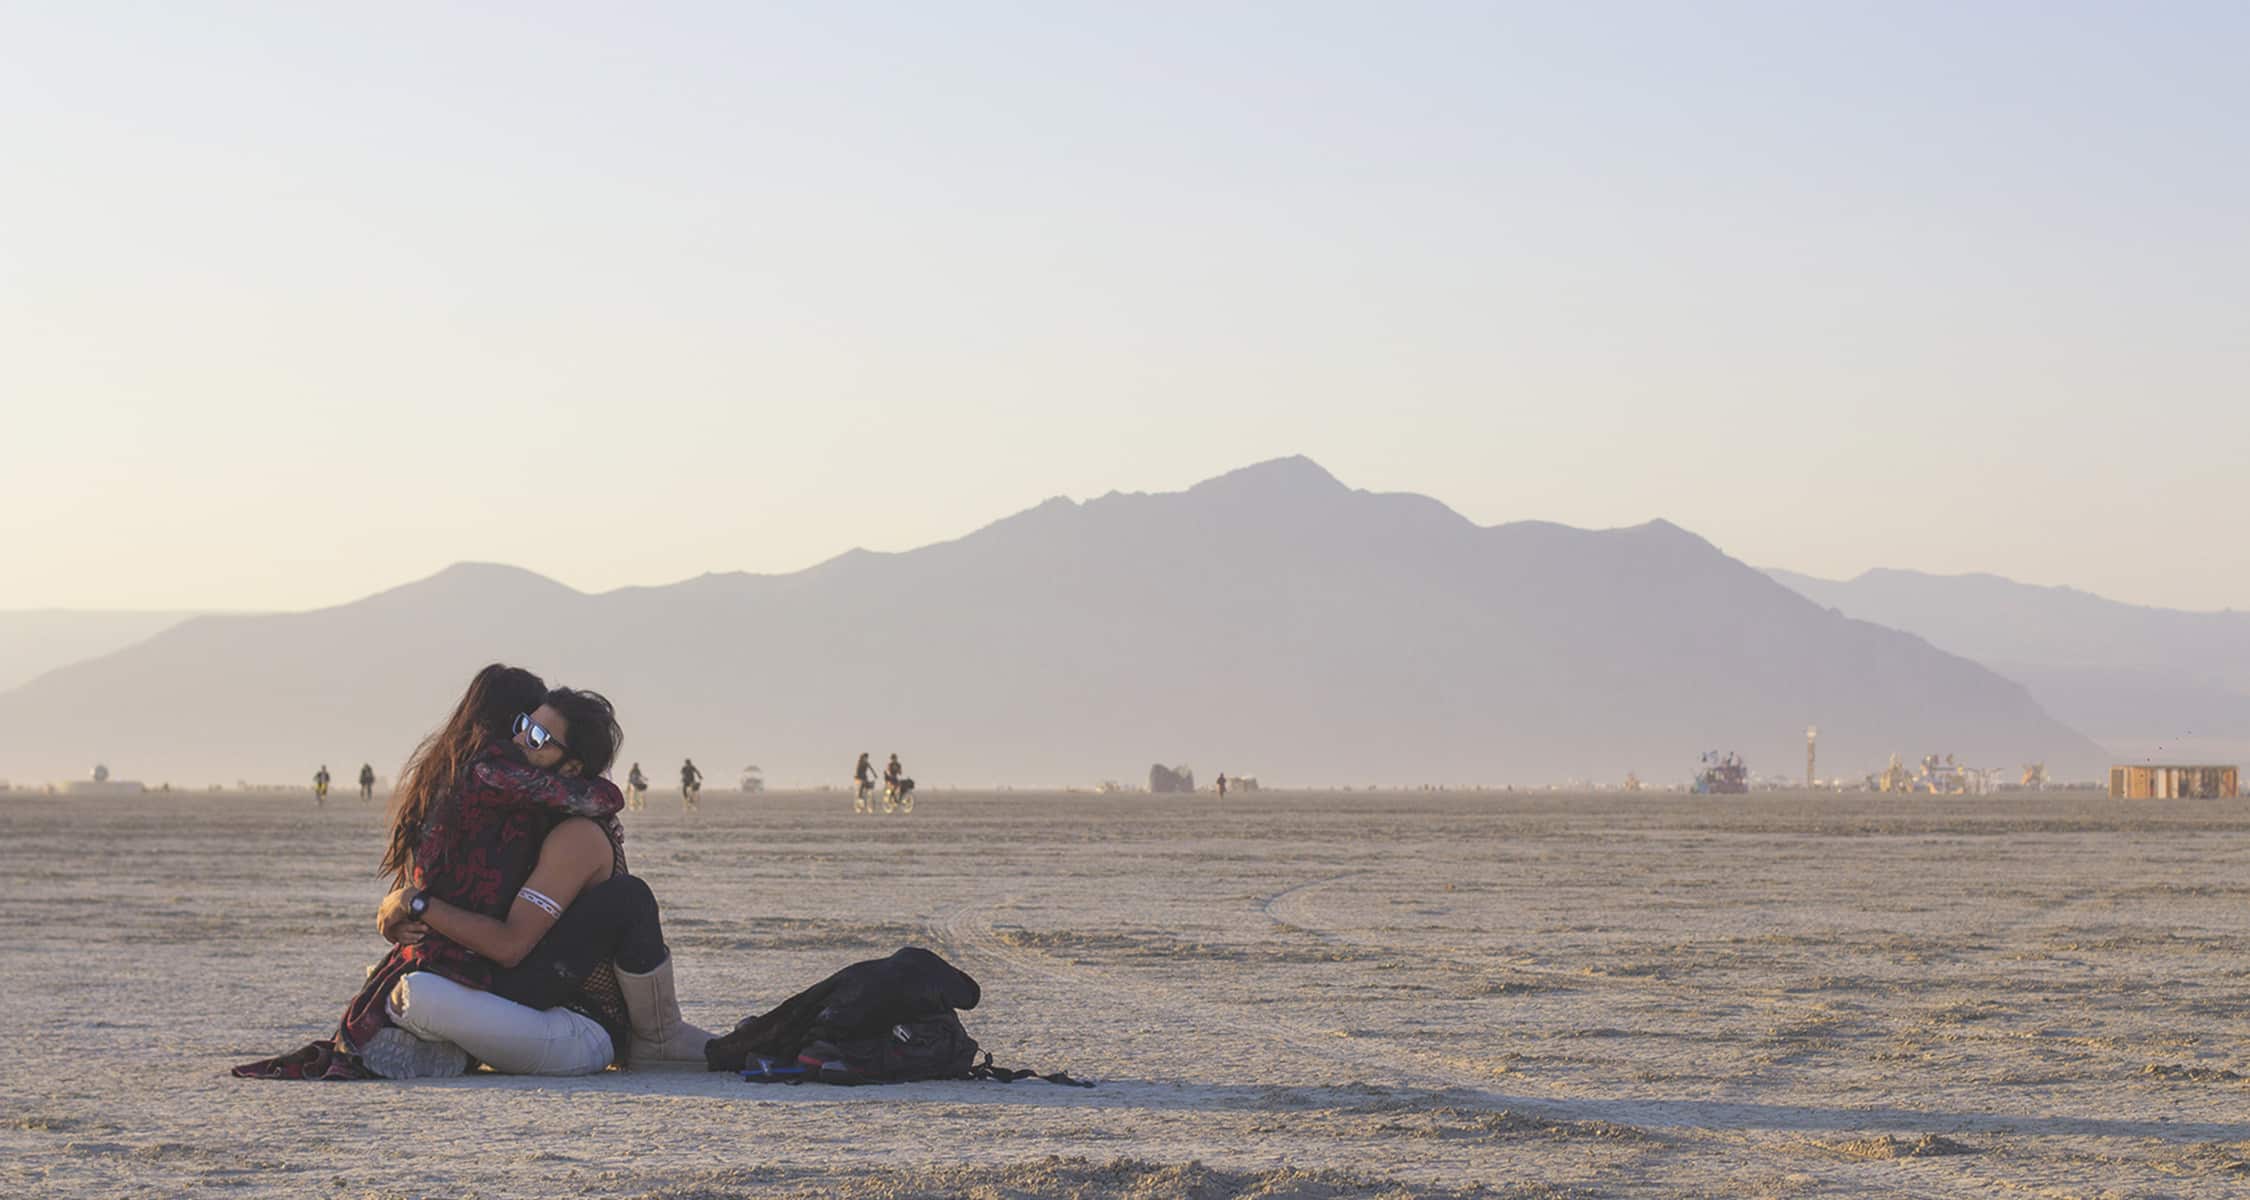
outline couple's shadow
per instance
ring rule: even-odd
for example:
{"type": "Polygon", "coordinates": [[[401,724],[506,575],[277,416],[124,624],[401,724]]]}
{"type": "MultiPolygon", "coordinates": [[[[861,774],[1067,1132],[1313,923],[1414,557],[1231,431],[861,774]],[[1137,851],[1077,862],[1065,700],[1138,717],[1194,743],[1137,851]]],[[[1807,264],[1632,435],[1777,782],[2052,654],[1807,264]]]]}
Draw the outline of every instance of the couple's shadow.
{"type": "Polygon", "coordinates": [[[939,1104],[1052,1109],[1286,1113],[1335,1112],[1370,1115],[1509,1113],[1540,1123],[1598,1122],[1662,1135],[1669,1130],[1763,1130],[1804,1133],[1867,1132],[2156,1139],[2168,1142],[2250,1141],[2250,1121],[2222,1122],[2159,1121],[2044,1114],[1907,1108],[1893,1105],[1850,1107],[1622,1097],[1553,1099],[1468,1088],[1436,1089],[1358,1084],[1312,1086],[1246,1083],[1195,1083],[1135,1078],[1099,1078],[1091,1088],[1064,1086],[1033,1078],[1011,1082],[956,1080],[859,1086],[749,1082],[732,1072],[708,1072],[682,1066],[562,1078],[473,1073],[455,1079],[418,1081],[410,1086],[562,1093],[696,1097],[722,1102],[808,1106],[843,1104],[939,1104]]]}

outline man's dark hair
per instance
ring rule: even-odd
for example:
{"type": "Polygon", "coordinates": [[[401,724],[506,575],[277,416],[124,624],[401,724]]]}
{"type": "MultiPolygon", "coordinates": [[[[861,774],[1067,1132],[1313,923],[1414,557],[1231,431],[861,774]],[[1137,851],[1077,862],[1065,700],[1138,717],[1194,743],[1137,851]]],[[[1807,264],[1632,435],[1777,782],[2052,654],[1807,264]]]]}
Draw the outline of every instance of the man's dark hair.
{"type": "Polygon", "coordinates": [[[615,716],[612,704],[601,694],[587,690],[556,688],[546,694],[544,701],[568,722],[567,757],[579,763],[582,775],[590,777],[606,774],[613,764],[623,739],[622,729],[615,716]]]}

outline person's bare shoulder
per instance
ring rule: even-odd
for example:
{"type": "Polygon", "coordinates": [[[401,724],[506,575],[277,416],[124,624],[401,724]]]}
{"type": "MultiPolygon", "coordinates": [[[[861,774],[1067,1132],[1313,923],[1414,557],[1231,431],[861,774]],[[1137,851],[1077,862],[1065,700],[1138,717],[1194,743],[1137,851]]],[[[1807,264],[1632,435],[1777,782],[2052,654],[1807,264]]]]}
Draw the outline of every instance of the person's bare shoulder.
{"type": "Polygon", "coordinates": [[[550,830],[542,844],[540,856],[542,864],[549,861],[583,863],[589,866],[610,861],[612,850],[608,836],[598,823],[589,818],[572,817],[559,822],[550,830]]]}

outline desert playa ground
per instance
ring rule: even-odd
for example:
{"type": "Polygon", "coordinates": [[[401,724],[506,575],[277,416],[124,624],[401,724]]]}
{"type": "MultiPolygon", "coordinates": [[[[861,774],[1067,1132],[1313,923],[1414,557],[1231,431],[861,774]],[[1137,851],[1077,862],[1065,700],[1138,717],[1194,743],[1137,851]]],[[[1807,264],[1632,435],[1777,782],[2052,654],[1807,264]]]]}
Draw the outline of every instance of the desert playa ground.
{"type": "Polygon", "coordinates": [[[0,797],[0,1195],[961,1196],[2197,1196],[2250,1193],[2250,815],[2236,803],[2114,803],[2087,793],[1970,800],[1777,795],[1748,798],[1286,794],[1202,799],[928,793],[913,816],[855,817],[839,795],[707,796],[698,819],[661,794],[628,824],[634,864],[664,898],[689,1016],[720,1029],[847,962],[917,942],[945,952],[983,981],[987,1002],[964,1019],[1002,1061],[1098,1078],[1096,1090],[965,1082],[858,1090],[762,1086],[691,1070],[330,1085],[235,1081],[226,1067],[325,1033],[377,948],[371,926],[380,817],[348,794],[315,812],[306,797],[203,795],[117,800],[0,797]]]}

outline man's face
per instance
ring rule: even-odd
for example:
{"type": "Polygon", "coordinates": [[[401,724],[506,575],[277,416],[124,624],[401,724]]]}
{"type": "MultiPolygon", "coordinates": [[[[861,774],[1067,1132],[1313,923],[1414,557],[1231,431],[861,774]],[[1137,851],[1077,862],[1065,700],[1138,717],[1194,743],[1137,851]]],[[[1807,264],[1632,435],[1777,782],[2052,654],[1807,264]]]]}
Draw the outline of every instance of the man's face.
{"type": "Polygon", "coordinates": [[[563,766],[565,773],[574,773],[575,760],[564,766],[569,754],[567,743],[569,735],[567,719],[550,706],[543,704],[530,714],[532,724],[545,729],[550,736],[543,746],[535,747],[532,728],[527,727],[516,734],[513,741],[523,749],[528,761],[535,766],[551,769],[563,766]]]}

